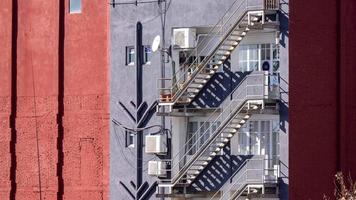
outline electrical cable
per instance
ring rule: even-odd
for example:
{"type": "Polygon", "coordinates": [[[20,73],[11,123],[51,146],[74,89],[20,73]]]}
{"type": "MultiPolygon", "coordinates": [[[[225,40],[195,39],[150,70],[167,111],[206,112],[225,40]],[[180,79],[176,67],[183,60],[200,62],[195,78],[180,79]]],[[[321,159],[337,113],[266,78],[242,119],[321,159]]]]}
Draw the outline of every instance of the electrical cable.
{"type": "Polygon", "coordinates": [[[134,134],[139,131],[142,131],[150,129],[157,127],[159,127],[159,132],[162,132],[162,126],[160,125],[154,125],[143,128],[130,128],[125,126],[121,123],[115,119],[112,119],[112,122],[116,125],[123,128],[123,129],[128,130],[134,132],[135,132],[134,134]]]}
{"type": "Polygon", "coordinates": [[[35,86],[34,69],[32,61],[32,55],[31,53],[32,78],[33,97],[34,101],[33,103],[34,105],[34,110],[35,126],[36,140],[37,156],[38,170],[38,174],[39,190],[40,200],[42,200],[42,192],[41,175],[41,169],[40,160],[39,143],[38,125],[37,114],[37,110],[36,97],[35,86]]]}
{"type": "Polygon", "coordinates": [[[120,148],[120,152],[122,156],[125,160],[130,166],[131,167],[135,169],[136,169],[136,168],[126,156],[126,155],[123,151],[121,141],[118,135],[117,134],[116,128],[114,126],[114,133],[116,140],[116,141],[118,144],[120,148]]]}
{"type": "MultiPolygon", "coordinates": [[[[122,148],[124,145],[121,139],[118,135],[117,132],[117,130],[114,126],[114,133],[116,140],[117,143],[120,148],[120,153],[121,155],[124,159],[129,165],[131,167],[134,169],[136,169],[136,166],[133,166],[135,165],[131,163],[134,161],[130,161],[130,160],[123,151],[123,148],[122,148]]],[[[148,166],[148,162],[152,160],[154,160],[157,158],[150,158],[152,159],[143,160],[143,165],[145,168],[144,172],[145,172],[149,169],[147,168],[148,166]]],[[[129,148],[128,151],[133,155],[136,153],[132,152],[129,148]]]]}
{"type": "MultiPolygon", "coordinates": [[[[156,19],[161,16],[161,10],[158,10],[158,14],[153,16],[153,17],[146,19],[142,20],[141,22],[142,24],[146,24],[156,19]]],[[[120,17],[122,19],[127,22],[129,22],[129,24],[131,24],[132,23],[128,20],[127,16],[120,16],[121,12],[118,12],[120,11],[114,9],[113,12],[117,13],[120,17]]],[[[163,12],[166,13],[168,10],[171,4],[172,0],[169,0],[168,6],[166,8],[163,12]]],[[[117,5],[123,4],[121,5],[133,4],[135,3],[116,3],[116,5],[119,4],[117,5]]],[[[160,1],[152,1],[148,2],[148,1],[144,3],[156,3],[160,1]]],[[[126,27],[130,27],[131,25],[126,25],[126,27]]],[[[138,13],[140,12],[136,12],[136,16],[137,14],[138,13]]],[[[165,1],[161,1],[161,2],[165,2],[166,0],[165,1]]],[[[111,4],[110,2],[109,4],[111,4]]],[[[136,20],[137,22],[137,19],[136,20]]]]}

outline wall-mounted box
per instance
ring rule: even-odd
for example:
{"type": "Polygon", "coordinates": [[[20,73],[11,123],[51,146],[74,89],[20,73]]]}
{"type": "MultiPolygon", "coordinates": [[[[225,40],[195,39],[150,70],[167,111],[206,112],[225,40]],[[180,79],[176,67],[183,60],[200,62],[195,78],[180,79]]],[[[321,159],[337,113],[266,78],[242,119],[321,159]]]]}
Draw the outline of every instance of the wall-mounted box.
{"type": "Polygon", "coordinates": [[[195,47],[196,33],[196,29],[194,28],[176,28],[171,32],[173,33],[172,38],[172,43],[174,48],[180,48],[182,49],[193,48],[195,47]]]}
{"type": "Polygon", "coordinates": [[[166,164],[165,162],[159,161],[149,161],[148,164],[148,175],[161,177],[165,177],[167,175],[166,164]]]}
{"type": "Polygon", "coordinates": [[[148,154],[153,154],[166,155],[167,153],[167,142],[166,135],[147,135],[145,138],[145,152],[148,154]]]}

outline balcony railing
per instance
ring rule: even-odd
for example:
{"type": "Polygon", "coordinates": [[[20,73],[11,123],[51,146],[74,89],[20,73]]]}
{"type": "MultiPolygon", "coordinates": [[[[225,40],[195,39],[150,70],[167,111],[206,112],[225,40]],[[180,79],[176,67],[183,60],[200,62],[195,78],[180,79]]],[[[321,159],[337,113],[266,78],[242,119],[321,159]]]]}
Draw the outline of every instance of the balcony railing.
{"type": "Polygon", "coordinates": [[[273,87],[279,87],[275,85],[271,88],[269,84],[272,77],[278,77],[278,74],[270,74],[267,72],[256,71],[246,76],[231,94],[232,96],[232,100],[228,99],[221,104],[219,108],[215,110],[201,126],[184,145],[173,157],[169,162],[171,163],[171,169],[168,170],[172,173],[172,178],[167,180],[162,180],[162,182],[170,183],[174,185],[182,178],[189,169],[190,166],[201,156],[209,154],[211,147],[210,145],[217,139],[222,131],[223,131],[233,118],[241,112],[246,104],[250,100],[263,100],[272,98],[277,100],[279,96],[278,94],[271,94],[271,92],[276,93],[280,92],[273,87]]]}
{"type": "Polygon", "coordinates": [[[166,87],[159,87],[159,102],[164,103],[175,103],[183,94],[199,73],[203,70],[213,70],[213,68],[208,68],[207,65],[215,59],[221,60],[213,67],[217,67],[222,64],[221,61],[227,58],[240,42],[248,30],[248,28],[242,32],[242,37],[236,38],[236,44],[232,44],[233,49],[231,50],[227,50],[217,59],[217,52],[222,50],[220,48],[227,38],[231,36],[236,27],[241,23],[249,11],[256,11],[275,10],[279,8],[279,0],[236,0],[230,7],[224,15],[218,22],[209,32],[203,41],[198,44],[196,48],[194,48],[184,63],[180,66],[179,70],[172,75],[172,78],[158,79],[159,85],[165,85],[166,87]],[[203,57],[203,60],[199,59],[203,57]]]}
{"type": "Polygon", "coordinates": [[[270,158],[266,156],[255,156],[252,158],[247,160],[242,164],[240,166],[236,171],[229,179],[229,181],[224,184],[211,198],[211,200],[224,200],[237,199],[246,189],[247,185],[256,185],[264,187],[264,184],[277,184],[279,175],[279,161],[278,157],[270,158]]]}

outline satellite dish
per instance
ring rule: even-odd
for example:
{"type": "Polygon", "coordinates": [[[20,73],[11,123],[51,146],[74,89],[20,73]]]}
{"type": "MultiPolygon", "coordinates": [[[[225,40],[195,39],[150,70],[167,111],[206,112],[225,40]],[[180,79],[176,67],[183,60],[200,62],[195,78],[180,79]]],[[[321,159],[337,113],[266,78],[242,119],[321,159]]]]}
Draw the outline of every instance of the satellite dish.
{"type": "Polygon", "coordinates": [[[155,52],[159,49],[159,47],[161,39],[159,35],[157,35],[154,39],[152,45],[152,51],[155,52]]]}

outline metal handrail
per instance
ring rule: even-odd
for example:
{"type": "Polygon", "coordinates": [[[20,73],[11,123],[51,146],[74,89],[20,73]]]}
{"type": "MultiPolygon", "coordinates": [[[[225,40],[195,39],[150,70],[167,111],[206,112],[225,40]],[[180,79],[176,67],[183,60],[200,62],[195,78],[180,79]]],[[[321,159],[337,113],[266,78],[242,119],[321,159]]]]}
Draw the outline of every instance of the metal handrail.
{"type": "MultiPolygon", "coordinates": [[[[206,43],[204,42],[200,43],[200,46],[196,47],[191,54],[186,60],[183,66],[193,58],[193,56],[197,56],[196,57],[193,62],[187,68],[180,68],[180,70],[173,75],[171,81],[174,77],[176,81],[172,86],[168,88],[161,88],[161,91],[167,90],[171,93],[171,100],[179,98],[181,91],[184,87],[190,83],[194,78],[188,79],[186,82],[186,77],[189,71],[193,71],[192,75],[193,77],[213,58],[214,52],[206,53],[211,56],[205,57],[201,63],[198,63],[199,57],[202,55],[198,54],[199,47],[200,49],[203,45],[203,49],[200,51],[203,52],[208,48],[216,45],[212,45],[212,42],[219,41],[219,43],[225,39],[229,35],[223,34],[224,27],[234,15],[241,7],[245,3],[250,0],[240,1],[236,0],[233,5],[237,2],[241,2],[238,7],[234,11],[226,21],[223,20],[229,14],[230,8],[225,14],[213,28],[207,36],[204,41],[207,40],[209,41],[206,43]],[[225,35],[220,40],[216,40],[216,36],[220,36],[221,35],[225,35]],[[177,90],[178,92],[176,93],[172,90],[177,90]],[[181,76],[177,73],[182,73],[181,76]],[[181,69],[183,69],[183,74],[181,70],[181,69]],[[180,88],[181,85],[183,88],[180,88]]],[[[241,21],[241,16],[235,18],[241,21]]],[[[246,7],[243,11],[247,11],[247,5],[246,7]]],[[[231,6],[232,9],[235,6],[231,6]]]]}
{"type": "Polygon", "coordinates": [[[241,174],[231,183],[227,182],[222,186],[220,188],[210,199],[211,200],[217,198],[218,194],[222,193],[221,197],[218,199],[221,200],[232,190],[233,186],[234,188],[237,184],[239,188],[235,188],[236,191],[231,195],[235,198],[239,197],[235,195],[237,194],[240,195],[243,191],[243,190],[248,184],[249,183],[253,182],[255,184],[259,184],[257,183],[263,184],[266,182],[264,176],[266,171],[273,171],[276,175],[276,181],[278,180],[279,172],[279,168],[275,169],[271,169],[266,166],[266,161],[274,161],[279,162],[279,158],[275,159],[276,158],[269,159],[263,158],[261,159],[247,159],[244,163],[240,165],[239,169],[235,171],[235,173],[231,175],[229,179],[232,180],[236,175],[241,174]],[[252,161],[262,161],[262,168],[260,169],[249,169],[247,165],[247,163],[251,162],[252,161]],[[247,174],[248,171],[260,171],[261,176],[259,177],[262,179],[257,179],[253,181],[252,180],[254,179],[248,179],[247,174]],[[225,188],[227,184],[231,184],[228,188],[223,191],[221,189],[225,188]],[[244,178],[246,179],[244,180],[240,180],[244,178]]]}
{"type": "Polygon", "coordinates": [[[230,35],[232,30],[237,26],[238,22],[242,20],[242,16],[246,15],[247,11],[251,10],[265,9],[265,0],[259,0],[264,2],[257,6],[253,6],[249,5],[249,1],[257,1],[255,0],[236,0],[229,9],[219,21],[210,31],[206,38],[202,41],[208,41],[207,43],[201,42],[199,46],[197,46],[183,64],[183,66],[186,64],[196,56],[193,62],[187,67],[179,70],[172,76],[171,81],[175,78],[175,83],[170,83],[172,84],[170,88],[160,88],[160,94],[165,94],[161,92],[168,90],[170,95],[170,100],[173,101],[177,100],[183,93],[184,89],[193,81],[195,76],[200,72],[209,61],[213,59],[213,55],[218,51],[219,47],[226,38],[230,35]],[[201,55],[197,52],[201,47],[200,53],[205,51],[208,47],[212,49],[207,53],[208,56],[204,58],[202,62],[198,62],[201,55]],[[230,12],[237,2],[241,2],[231,14],[230,12]],[[189,76],[189,71],[193,71],[192,78],[189,79],[185,78],[189,76]],[[234,16],[240,9],[242,6],[242,9],[239,16],[234,16]],[[229,21],[232,19],[236,19],[236,21],[229,21]],[[216,36],[222,36],[220,39],[216,36]],[[177,92],[173,91],[177,89],[177,92]],[[227,20],[223,19],[227,18],[227,20]]]}
{"type": "MultiPolygon", "coordinates": [[[[216,108],[215,108],[213,112],[209,115],[208,119],[204,122],[186,142],[186,144],[188,144],[194,139],[196,135],[200,134],[200,131],[210,119],[214,117],[214,115],[220,111],[221,113],[221,111],[220,107],[216,108]]],[[[186,147],[185,145],[178,150],[178,151],[173,157],[170,161],[174,160],[177,157],[184,151],[187,151],[185,147],[186,147]]],[[[235,88],[232,92],[231,91],[229,95],[226,96],[229,96],[235,92],[241,85],[246,79],[247,77],[246,75],[241,82],[235,88]]],[[[222,103],[223,104],[225,104],[223,103],[227,101],[226,100],[222,103]]],[[[252,75],[247,75],[250,76],[252,75]]]]}
{"type": "MultiPolygon", "coordinates": [[[[218,108],[214,108],[216,109],[210,114],[208,118],[195,132],[188,140],[186,143],[187,144],[188,144],[192,141],[195,136],[199,135],[202,128],[205,127],[206,123],[210,122],[210,121],[218,112],[222,112],[221,108],[219,106],[218,108]]],[[[243,78],[243,79],[238,85],[228,96],[229,96],[235,92],[242,84],[247,78],[247,77],[254,76],[258,76],[256,75],[248,75],[243,78]]],[[[172,159],[174,159],[180,155],[183,151],[187,151],[185,147],[187,146],[185,144],[183,147],[182,146],[172,159]]],[[[225,100],[222,104],[222,107],[224,107],[223,104],[228,101],[225,100]]],[[[191,150],[193,149],[189,149],[189,151],[191,150]]]]}
{"type": "MultiPolygon", "coordinates": [[[[234,99],[230,101],[226,107],[221,109],[221,107],[225,106],[219,106],[222,111],[220,115],[215,118],[215,119],[208,129],[202,134],[199,132],[205,123],[198,129],[194,135],[201,134],[193,144],[189,144],[193,137],[189,140],[171,160],[172,164],[171,170],[167,171],[172,171],[178,167],[178,171],[170,180],[174,184],[185,174],[181,171],[186,171],[190,168],[186,168],[191,162],[195,156],[197,158],[203,154],[208,148],[208,142],[213,143],[219,135],[222,130],[228,125],[229,119],[238,114],[241,110],[244,103],[248,98],[247,89],[249,87],[260,87],[262,94],[258,95],[251,95],[254,96],[258,96],[258,98],[252,98],[249,100],[256,99],[263,99],[265,96],[264,90],[265,84],[265,78],[271,75],[264,72],[253,72],[253,74],[246,76],[236,88],[231,93],[234,99]],[[196,144],[197,146],[203,137],[206,137],[206,134],[211,130],[213,125],[217,123],[219,119],[222,119],[221,122],[226,122],[219,125],[215,131],[211,131],[211,134],[207,136],[209,137],[196,149],[204,148],[202,152],[197,150],[194,155],[189,155],[189,151],[190,152],[196,144]],[[259,76],[262,78],[258,80],[262,83],[257,85],[248,85],[248,80],[259,76]],[[184,166],[179,170],[180,163],[189,156],[191,156],[190,160],[185,162],[184,166]],[[190,148],[183,154],[181,158],[179,157],[183,150],[187,149],[187,145],[190,145],[190,148]],[[244,92],[245,94],[244,96],[240,97],[244,92]],[[178,157],[178,162],[174,160],[178,157]],[[244,88],[240,86],[245,85],[244,88]],[[234,92],[239,91],[236,93],[234,92]]],[[[216,111],[210,115],[209,119],[211,119],[216,111]]]]}

